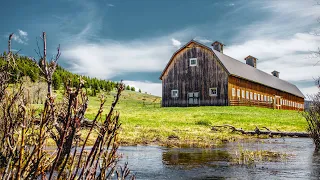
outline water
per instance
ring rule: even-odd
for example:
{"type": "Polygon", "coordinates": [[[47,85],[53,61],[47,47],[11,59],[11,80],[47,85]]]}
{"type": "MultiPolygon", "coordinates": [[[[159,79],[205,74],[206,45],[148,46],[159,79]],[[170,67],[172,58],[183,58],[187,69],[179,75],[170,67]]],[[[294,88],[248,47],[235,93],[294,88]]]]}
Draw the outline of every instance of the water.
{"type": "Polygon", "coordinates": [[[260,162],[253,166],[232,165],[230,162],[231,156],[229,155],[236,152],[234,151],[239,151],[239,143],[230,143],[220,148],[205,149],[197,148],[167,148],[156,146],[137,146],[121,147],[119,152],[123,153],[122,165],[126,160],[129,164],[130,170],[135,173],[138,179],[226,179],[320,179],[320,154],[314,154],[314,146],[311,139],[305,138],[286,138],[284,139],[270,139],[260,140],[253,142],[242,142],[240,144],[244,149],[255,150],[266,150],[279,152],[283,152],[290,155],[287,160],[278,162],[260,162]]]}

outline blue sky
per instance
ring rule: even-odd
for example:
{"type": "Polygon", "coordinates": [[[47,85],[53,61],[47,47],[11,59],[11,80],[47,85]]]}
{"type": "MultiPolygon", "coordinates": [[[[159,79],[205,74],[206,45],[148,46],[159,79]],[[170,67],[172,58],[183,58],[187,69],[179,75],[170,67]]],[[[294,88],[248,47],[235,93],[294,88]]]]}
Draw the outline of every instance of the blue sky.
{"type": "Polygon", "coordinates": [[[127,84],[135,86],[155,95],[161,95],[161,82],[158,78],[173,52],[190,40],[194,39],[208,45],[216,39],[226,44],[224,53],[241,61],[249,54],[259,58],[257,68],[269,73],[274,70],[280,71],[280,78],[296,84],[305,95],[318,92],[312,80],[320,75],[320,63],[315,63],[320,60],[311,55],[320,45],[320,37],[313,34],[318,32],[319,24],[317,20],[320,16],[320,5],[316,6],[316,0],[259,0],[254,1],[244,0],[178,0],[174,1],[166,0],[159,1],[145,0],[80,0],[34,1],[14,0],[3,2],[0,8],[2,25],[0,29],[0,50],[5,51],[7,44],[7,37],[12,32],[16,34],[12,45],[15,50],[21,49],[21,54],[28,56],[36,57],[34,50],[36,46],[36,37],[40,36],[42,31],[46,31],[48,38],[48,52],[51,56],[55,54],[57,45],[61,44],[62,55],[59,61],[60,65],[73,72],[105,79],[118,80],[123,79],[127,84]]]}

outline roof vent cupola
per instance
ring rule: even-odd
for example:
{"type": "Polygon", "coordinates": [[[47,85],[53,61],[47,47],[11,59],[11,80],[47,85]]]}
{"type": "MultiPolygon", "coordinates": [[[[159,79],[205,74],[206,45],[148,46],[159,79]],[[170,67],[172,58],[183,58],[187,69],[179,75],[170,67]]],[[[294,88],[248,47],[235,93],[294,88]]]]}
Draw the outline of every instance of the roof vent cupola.
{"type": "Polygon", "coordinates": [[[258,59],[250,55],[245,58],[246,62],[246,64],[251,66],[255,68],[257,68],[257,61],[258,59]]]}
{"type": "Polygon", "coordinates": [[[271,72],[272,75],[278,78],[279,78],[279,76],[280,72],[273,70],[275,71],[271,72]]]}
{"type": "Polygon", "coordinates": [[[211,44],[214,50],[218,51],[222,53],[223,53],[223,50],[224,44],[220,43],[222,42],[216,41],[211,44]]]}

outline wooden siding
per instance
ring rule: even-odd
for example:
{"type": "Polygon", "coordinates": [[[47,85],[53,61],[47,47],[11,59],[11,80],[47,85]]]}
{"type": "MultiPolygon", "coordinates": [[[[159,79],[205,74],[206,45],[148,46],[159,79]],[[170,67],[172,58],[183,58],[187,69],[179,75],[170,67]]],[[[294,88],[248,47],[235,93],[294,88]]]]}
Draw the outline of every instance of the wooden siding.
{"type": "Polygon", "coordinates": [[[200,100],[199,105],[228,105],[228,75],[226,71],[210,50],[207,49],[193,43],[191,43],[183,49],[173,57],[172,61],[164,73],[162,77],[162,106],[166,107],[171,106],[188,106],[187,96],[188,92],[199,92],[200,96],[200,100]],[[217,96],[209,96],[209,88],[214,88],[217,87],[217,96]],[[197,58],[197,66],[189,66],[189,58],[197,58]],[[171,97],[171,90],[176,90],[174,89],[178,90],[178,98],[171,97]]]}
{"type": "Polygon", "coordinates": [[[228,81],[228,94],[230,105],[235,105],[256,106],[273,108],[277,109],[298,110],[303,110],[304,108],[304,99],[300,97],[293,95],[289,93],[285,92],[269,87],[256,83],[240,78],[232,76],[229,76],[228,81]],[[257,99],[258,99],[258,93],[260,96],[260,101],[258,100],[252,100],[246,98],[246,91],[250,91],[249,92],[249,96],[250,96],[250,92],[257,94],[257,99]],[[272,97],[273,101],[264,101],[264,97],[261,101],[261,95],[266,96],[272,97]],[[237,90],[240,89],[240,99],[237,95],[237,90]],[[277,95],[279,100],[276,104],[274,100],[277,95]],[[245,92],[245,98],[243,98],[242,94],[242,90],[244,90],[245,92]],[[233,87],[235,90],[235,96],[233,96],[232,91],[233,87]],[[301,104],[299,105],[301,106],[297,107],[296,107],[295,103],[301,104]]]}

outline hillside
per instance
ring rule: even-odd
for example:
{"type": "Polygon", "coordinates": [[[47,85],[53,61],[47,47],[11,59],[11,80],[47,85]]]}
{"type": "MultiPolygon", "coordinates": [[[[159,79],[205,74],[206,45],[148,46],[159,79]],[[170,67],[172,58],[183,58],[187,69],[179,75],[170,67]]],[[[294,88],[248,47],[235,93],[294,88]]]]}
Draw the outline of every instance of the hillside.
{"type": "MultiPolygon", "coordinates": [[[[211,125],[217,125],[230,124],[245,130],[253,130],[257,126],[261,128],[266,126],[272,130],[289,131],[306,131],[307,124],[305,120],[302,116],[301,112],[285,110],[276,110],[263,108],[251,107],[222,106],[192,107],[186,108],[180,107],[164,108],[160,107],[161,98],[147,94],[129,91],[124,91],[116,108],[120,113],[120,119],[122,126],[120,134],[122,144],[158,144],[168,146],[194,146],[199,147],[216,145],[226,141],[233,141],[239,139],[246,139],[251,137],[225,132],[215,132],[211,131],[211,125]]],[[[90,97],[88,110],[86,116],[89,119],[93,119],[98,110],[99,104],[99,97],[90,97]]],[[[113,99],[115,92],[111,92],[110,95],[104,95],[107,97],[106,110],[108,110],[113,99]]]]}
{"type": "MultiPolygon", "coordinates": [[[[15,83],[23,77],[29,77],[32,82],[38,82],[43,80],[41,77],[42,75],[38,67],[36,62],[32,60],[28,57],[24,56],[15,55],[15,63],[10,65],[10,73],[12,74],[11,79],[11,83],[15,83]]],[[[77,86],[79,82],[80,75],[71,72],[58,65],[56,70],[52,77],[53,83],[53,89],[58,90],[70,81],[71,86],[77,86]]],[[[116,82],[109,81],[101,79],[88,77],[89,76],[81,76],[85,81],[84,88],[91,90],[89,94],[94,96],[102,90],[105,91],[111,91],[117,86],[116,82]]],[[[2,53],[4,54],[0,54],[0,66],[3,66],[8,63],[1,57],[4,57],[6,53],[2,53]]]]}

